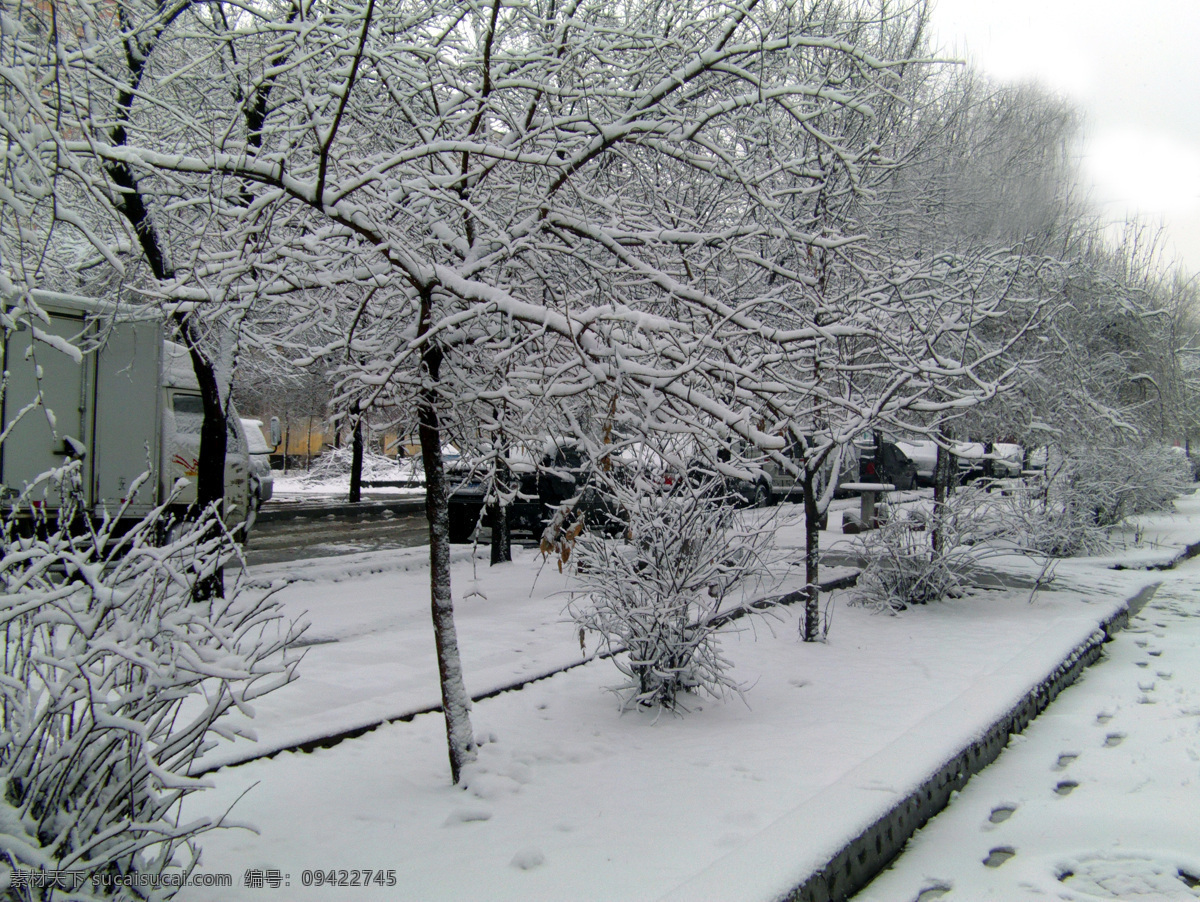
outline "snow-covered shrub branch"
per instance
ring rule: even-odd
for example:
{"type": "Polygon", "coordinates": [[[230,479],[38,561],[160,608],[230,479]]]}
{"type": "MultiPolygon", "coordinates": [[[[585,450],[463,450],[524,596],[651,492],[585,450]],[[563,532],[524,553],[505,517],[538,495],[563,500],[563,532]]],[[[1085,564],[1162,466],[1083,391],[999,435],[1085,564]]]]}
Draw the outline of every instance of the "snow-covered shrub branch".
{"type": "Polygon", "coordinates": [[[1021,491],[1011,491],[997,508],[1003,527],[1004,535],[1019,548],[1053,558],[1060,558],[1100,553],[1109,547],[1109,529],[1101,526],[1087,513],[1087,505],[1071,495],[1070,489],[1056,482],[1047,487],[1040,480],[1021,491]]]}
{"type": "MultiPolygon", "coordinates": [[[[79,508],[76,464],[48,477],[11,507],[2,524],[3,555],[0,559],[0,626],[3,630],[5,667],[0,689],[3,722],[0,737],[0,855],[9,867],[30,870],[74,870],[96,875],[187,873],[197,864],[196,837],[221,824],[211,819],[180,821],[181,800],[207,784],[189,774],[196,760],[226,731],[220,719],[232,706],[244,710],[252,700],[294,679],[296,662],[287,653],[297,634],[268,593],[245,590],[237,583],[224,597],[195,601],[194,585],[209,576],[235,551],[231,537],[211,513],[166,539],[162,508],[127,529],[117,517],[94,522],[79,508]],[[44,490],[65,498],[60,514],[49,518],[29,499],[44,490]]],[[[164,899],[173,895],[167,886],[148,891],[89,884],[69,897],[82,900],[112,893],[119,898],[164,899]]],[[[35,887],[27,898],[14,885],[6,899],[43,898],[35,887]]]]}
{"type": "Polygon", "coordinates": [[[904,610],[911,605],[930,603],[960,594],[970,586],[970,568],[990,551],[979,543],[986,528],[986,506],[975,492],[958,492],[934,511],[902,508],[894,512],[879,529],[862,534],[859,542],[866,564],[851,595],[852,602],[877,610],[895,612],[904,610]],[[935,551],[931,537],[935,524],[940,531],[940,548],[935,551]]]}
{"type": "Polygon", "coordinates": [[[684,485],[664,494],[618,493],[630,525],[626,542],[587,531],[577,539],[572,559],[577,589],[568,609],[580,628],[599,633],[606,651],[619,652],[612,659],[629,681],[618,689],[623,709],[636,704],[676,708],[681,694],[699,690],[717,698],[743,689],[729,673],[730,663],[721,653],[718,631],[729,600],[746,598],[745,590],[762,584],[770,562],[775,524],[757,523],[705,492],[684,485]]]}
{"type": "Polygon", "coordinates": [[[1067,455],[1065,470],[1058,478],[1062,481],[1063,503],[1101,527],[1109,527],[1132,515],[1167,509],[1174,499],[1195,488],[1186,458],[1175,450],[1159,444],[1135,445],[1090,445],[1076,449],[1067,455]]]}
{"type": "MultiPolygon", "coordinates": [[[[410,461],[403,458],[397,459],[364,448],[362,463],[362,479],[379,481],[412,479],[419,481],[423,479],[419,461],[410,461]]],[[[308,469],[301,477],[304,481],[316,483],[331,480],[349,478],[352,466],[352,449],[348,447],[326,449],[313,459],[308,469]]]]}

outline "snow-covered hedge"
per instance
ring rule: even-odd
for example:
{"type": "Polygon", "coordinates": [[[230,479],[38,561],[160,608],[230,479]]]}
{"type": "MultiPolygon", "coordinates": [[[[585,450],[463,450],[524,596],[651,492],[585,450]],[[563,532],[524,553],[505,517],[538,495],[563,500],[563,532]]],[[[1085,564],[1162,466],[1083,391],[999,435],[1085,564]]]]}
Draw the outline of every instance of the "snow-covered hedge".
{"type": "Polygon", "coordinates": [[[1167,509],[1175,498],[1195,488],[1186,456],[1159,443],[1139,446],[1093,446],[1075,450],[1067,456],[1065,469],[1061,475],[1063,502],[1073,506],[1101,527],[1111,526],[1132,515],[1167,509]]]}
{"type": "MultiPolygon", "coordinates": [[[[373,481],[412,480],[424,483],[424,471],[420,459],[397,459],[364,449],[363,456],[362,479],[373,481]]],[[[348,447],[326,449],[317,457],[313,459],[303,479],[310,482],[322,482],[349,478],[352,467],[352,449],[348,447]]]]}
{"type": "MultiPolygon", "coordinates": [[[[182,800],[205,784],[189,774],[194,762],[222,731],[221,715],[293,679],[295,662],[285,656],[295,636],[268,593],[246,591],[235,581],[224,596],[195,601],[194,585],[214,573],[236,548],[220,521],[208,516],[167,538],[157,511],[122,533],[115,519],[92,524],[78,505],[71,467],[51,489],[69,498],[60,517],[41,515],[26,502],[12,507],[3,520],[3,554],[0,563],[0,624],[4,638],[4,673],[0,686],[3,721],[0,739],[0,853],[14,871],[70,871],[89,875],[88,883],[53,898],[167,899],[175,892],[169,886],[122,888],[115,881],[188,873],[197,862],[196,836],[219,825],[207,819],[183,822],[178,817],[182,800]]],[[[4,899],[49,899],[42,889],[12,882],[4,899]]]]}
{"type": "Polygon", "coordinates": [[[1014,493],[1008,498],[1005,513],[1007,534],[1024,549],[1055,557],[1101,553],[1108,545],[1110,529],[1129,516],[1168,509],[1175,498],[1195,489],[1188,459],[1175,449],[1153,444],[1138,446],[1096,446],[1077,449],[1064,456],[1024,493],[1014,493]]]}
{"type": "Polygon", "coordinates": [[[1058,558],[1097,554],[1109,547],[1109,529],[1098,525],[1087,505],[1070,500],[1069,493],[1053,486],[1051,491],[1034,483],[1024,491],[1013,492],[1002,499],[1003,503],[996,506],[1003,525],[1003,532],[1019,549],[1037,554],[1058,558]]]}

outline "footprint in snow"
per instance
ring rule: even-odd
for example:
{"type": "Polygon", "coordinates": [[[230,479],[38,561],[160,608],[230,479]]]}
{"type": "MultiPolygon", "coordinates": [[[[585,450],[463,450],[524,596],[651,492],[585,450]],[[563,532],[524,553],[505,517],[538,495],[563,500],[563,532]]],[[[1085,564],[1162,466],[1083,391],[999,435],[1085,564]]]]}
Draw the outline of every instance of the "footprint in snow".
{"type": "Polygon", "coordinates": [[[1013,847],[1006,846],[994,848],[990,851],[988,856],[982,863],[989,868],[997,868],[1015,856],[1016,852],[1013,847]]]}
{"type": "Polygon", "coordinates": [[[1056,764],[1056,770],[1064,770],[1078,758],[1079,754],[1078,752],[1064,752],[1059,755],[1056,764]]]}
{"type": "Polygon", "coordinates": [[[1002,805],[993,809],[990,814],[988,819],[990,823],[995,824],[1001,823],[1009,819],[1016,810],[1016,805],[1002,805]]]}
{"type": "Polygon", "coordinates": [[[443,826],[452,826],[456,824],[487,821],[492,818],[492,812],[484,808],[463,808],[452,811],[443,824],[443,826]]]}
{"type": "Polygon", "coordinates": [[[512,866],[522,870],[530,870],[540,866],[545,863],[545,855],[538,847],[529,846],[521,849],[516,852],[510,863],[512,866]]]}
{"type": "Polygon", "coordinates": [[[947,883],[939,883],[932,886],[927,887],[921,890],[917,896],[915,902],[931,902],[948,894],[953,887],[947,883]]]}
{"type": "Polygon", "coordinates": [[[1121,744],[1125,738],[1125,734],[1121,733],[1111,733],[1106,736],[1104,747],[1115,747],[1121,744]]]}
{"type": "Polygon", "coordinates": [[[1060,781],[1055,788],[1055,793],[1061,796],[1069,795],[1079,784],[1074,781],[1066,780],[1068,781],[1060,781]]]}

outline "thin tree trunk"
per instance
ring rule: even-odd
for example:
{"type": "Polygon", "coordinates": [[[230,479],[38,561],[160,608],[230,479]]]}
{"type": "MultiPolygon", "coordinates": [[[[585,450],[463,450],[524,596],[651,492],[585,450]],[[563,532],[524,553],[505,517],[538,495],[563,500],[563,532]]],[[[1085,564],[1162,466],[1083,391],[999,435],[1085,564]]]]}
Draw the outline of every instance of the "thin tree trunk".
{"type": "Polygon", "coordinates": [[[494,490],[498,499],[490,506],[489,515],[492,525],[490,552],[490,564],[494,565],[512,561],[510,525],[508,519],[508,505],[504,499],[511,489],[510,476],[507,460],[507,447],[505,441],[501,438],[495,469],[494,490]]]}
{"type": "MultiPolygon", "coordinates": [[[[225,462],[227,443],[227,427],[214,366],[202,349],[194,321],[189,314],[176,312],[172,317],[180,340],[188,350],[201,394],[204,415],[201,433],[197,480],[197,500],[191,515],[198,516],[210,505],[216,503],[219,515],[224,494],[225,462]]],[[[172,280],[175,275],[168,253],[168,243],[162,239],[133,171],[125,162],[109,162],[104,165],[106,173],[118,189],[115,209],[130,223],[153,275],[160,281],[172,280]]],[[[110,135],[113,146],[121,147],[126,144],[132,106],[155,42],[140,42],[130,30],[125,40],[125,60],[130,82],[118,90],[110,135]]],[[[223,572],[219,569],[212,576],[199,581],[193,589],[193,596],[199,600],[223,596],[223,572]]],[[[118,5],[116,12],[124,27],[126,10],[118,5]]]]}
{"type": "Polygon", "coordinates": [[[952,478],[952,472],[955,466],[955,458],[947,449],[951,436],[948,430],[940,429],[934,477],[934,496],[933,519],[930,535],[933,560],[936,560],[942,556],[944,535],[943,524],[946,503],[952,478]]]}
{"type": "MultiPolygon", "coordinates": [[[[228,428],[213,364],[199,347],[192,325],[185,315],[177,315],[175,319],[179,335],[188,351],[200,390],[204,413],[201,428],[197,480],[197,496],[190,517],[197,520],[209,507],[213,508],[217,516],[223,516],[228,428]]],[[[192,590],[193,598],[198,601],[224,597],[223,568],[218,567],[211,575],[198,579],[192,590]]]]}
{"type": "Polygon", "coordinates": [[[363,447],[362,418],[361,411],[356,408],[352,438],[352,456],[350,476],[349,497],[349,503],[359,503],[361,499],[361,490],[363,459],[363,447]]]}
{"type": "Polygon", "coordinates": [[[443,354],[438,348],[427,348],[423,355],[431,385],[422,391],[418,408],[419,434],[426,479],[426,512],[429,525],[431,557],[431,604],[443,707],[445,716],[452,781],[458,784],[463,766],[475,759],[473,732],[469,715],[471,701],[465,688],[455,629],[451,589],[448,497],[443,463],[441,438],[436,406],[437,396],[435,388],[443,354]]]}
{"type": "Polygon", "coordinates": [[[819,540],[820,514],[818,500],[814,491],[815,481],[813,472],[806,466],[803,477],[805,522],[805,613],[801,629],[802,639],[807,642],[817,641],[820,633],[819,590],[819,540]]]}
{"type": "Polygon", "coordinates": [[[490,564],[495,565],[501,563],[511,562],[512,558],[511,547],[511,530],[507,514],[508,506],[497,500],[489,505],[489,518],[492,524],[492,531],[490,545],[490,564]]]}
{"type": "Polygon", "coordinates": [[[312,432],[311,426],[312,418],[310,414],[306,418],[306,440],[305,469],[307,473],[311,468],[311,455],[312,432]]]}

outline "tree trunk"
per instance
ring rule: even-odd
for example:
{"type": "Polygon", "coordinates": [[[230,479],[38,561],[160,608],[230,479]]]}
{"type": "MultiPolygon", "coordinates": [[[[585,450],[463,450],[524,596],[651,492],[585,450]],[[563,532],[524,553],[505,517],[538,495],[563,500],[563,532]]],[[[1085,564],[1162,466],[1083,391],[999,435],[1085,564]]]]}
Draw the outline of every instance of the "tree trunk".
{"type": "MultiPolygon", "coordinates": [[[[192,520],[199,519],[211,506],[218,517],[224,514],[223,507],[228,430],[224,405],[222,404],[214,366],[200,348],[190,322],[185,315],[177,315],[175,319],[179,336],[188,350],[200,390],[203,408],[198,464],[196,501],[189,515],[192,520]]],[[[218,568],[212,575],[198,579],[191,592],[197,601],[224,597],[223,568],[218,568]]]]}
{"type": "Polygon", "coordinates": [[[312,432],[311,425],[313,416],[309,415],[306,418],[306,439],[305,470],[307,473],[311,468],[311,452],[312,432]]]}
{"type": "Polygon", "coordinates": [[[508,506],[498,501],[489,505],[489,516],[492,526],[490,545],[490,564],[495,565],[501,563],[511,562],[512,558],[511,545],[511,531],[507,514],[508,506]]]}
{"type": "Polygon", "coordinates": [[[816,495],[814,473],[806,466],[803,477],[805,522],[805,612],[801,630],[802,639],[807,642],[817,641],[820,635],[819,598],[819,541],[820,515],[819,504],[816,495]]]}
{"type": "MultiPolygon", "coordinates": [[[[223,511],[227,426],[214,366],[200,347],[200,338],[189,314],[176,312],[172,316],[180,340],[188,350],[201,394],[203,410],[197,480],[197,500],[191,515],[198,516],[210,505],[215,504],[219,516],[223,511]]],[[[104,164],[104,169],[117,188],[115,209],[130,223],[152,273],[161,282],[176,277],[168,255],[168,242],[163,240],[154,222],[133,170],[124,162],[111,161],[104,164]]],[[[131,36],[126,38],[125,57],[129,79],[128,85],[118,89],[110,137],[113,145],[119,147],[126,145],[132,106],[154,43],[139,43],[131,36]]],[[[199,600],[223,596],[223,572],[219,569],[212,576],[198,581],[192,595],[199,600]]],[[[123,15],[123,10],[118,6],[117,15],[123,15]]]]}
{"type": "Polygon", "coordinates": [[[349,497],[349,503],[359,503],[361,499],[361,490],[363,459],[363,443],[361,411],[356,409],[352,438],[352,456],[350,476],[349,497]]]}
{"type": "Polygon", "coordinates": [[[435,387],[442,357],[440,349],[428,347],[423,355],[432,385],[422,391],[418,405],[419,435],[426,480],[426,512],[429,525],[431,557],[431,605],[443,707],[445,715],[452,781],[458,784],[463,766],[475,759],[473,733],[469,715],[471,701],[465,688],[455,629],[451,589],[448,497],[443,462],[440,430],[436,407],[437,395],[435,387]]]}
{"type": "Polygon", "coordinates": [[[507,451],[502,442],[496,463],[494,481],[494,489],[498,500],[489,506],[489,515],[492,525],[490,549],[490,564],[494,565],[512,561],[511,543],[511,532],[507,514],[508,505],[503,499],[511,489],[510,472],[507,463],[507,451]]]}
{"type": "Polygon", "coordinates": [[[933,560],[937,560],[942,555],[944,538],[943,521],[946,503],[952,478],[952,472],[955,466],[955,458],[944,446],[949,444],[951,436],[948,430],[942,429],[938,432],[939,438],[934,477],[934,496],[933,519],[930,535],[933,560]]]}

